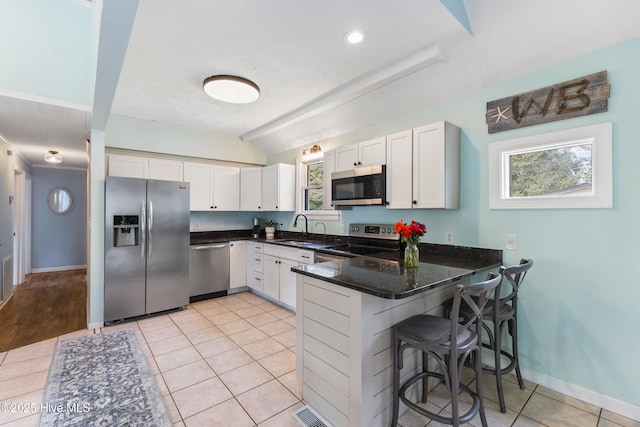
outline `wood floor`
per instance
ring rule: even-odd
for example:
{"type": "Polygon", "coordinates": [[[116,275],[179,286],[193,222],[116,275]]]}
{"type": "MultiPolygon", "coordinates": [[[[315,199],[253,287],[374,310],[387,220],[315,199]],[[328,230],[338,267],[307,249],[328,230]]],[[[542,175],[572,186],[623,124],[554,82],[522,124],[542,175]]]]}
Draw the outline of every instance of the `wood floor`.
{"type": "Polygon", "coordinates": [[[86,313],[87,294],[86,269],[31,274],[27,276],[25,283],[15,287],[13,296],[0,310],[0,352],[16,348],[85,328],[87,324],[86,313]]]}

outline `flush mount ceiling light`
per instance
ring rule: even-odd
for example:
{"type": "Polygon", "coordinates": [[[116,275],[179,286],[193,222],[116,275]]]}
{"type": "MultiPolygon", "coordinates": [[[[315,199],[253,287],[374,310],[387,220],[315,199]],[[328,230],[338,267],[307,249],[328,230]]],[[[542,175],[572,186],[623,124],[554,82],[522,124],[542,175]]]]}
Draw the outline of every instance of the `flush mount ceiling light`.
{"type": "Polygon", "coordinates": [[[260,90],[258,86],[250,80],[240,77],[228,75],[217,75],[206,78],[203,83],[203,89],[206,94],[215,99],[223,102],[240,104],[245,103],[250,103],[256,101],[260,95],[260,90]]]}
{"type": "Polygon", "coordinates": [[[357,30],[353,30],[348,32],[347,32],[344,37],[345,42],[348,44],[357,44],[361,43],[364,39],[364,35],[361,31],[357,30]]]}
{"type": "Polygon", "coordinates": [[[59,151],[51,150],[49,152],[44,155],[44,160],[47,162],[57,164],[62,162],[62,156],[57,152],[59,151]]]}

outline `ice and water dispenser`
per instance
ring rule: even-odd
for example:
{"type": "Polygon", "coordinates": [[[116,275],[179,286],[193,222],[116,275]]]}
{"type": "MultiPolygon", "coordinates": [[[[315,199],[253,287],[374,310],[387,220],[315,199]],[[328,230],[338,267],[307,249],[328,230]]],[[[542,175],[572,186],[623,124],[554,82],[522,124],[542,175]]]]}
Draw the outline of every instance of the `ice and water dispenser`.
{"type": "Polygon", "coordinates": [[[113,218],[113,230],[114,236],[113,241],[115,247],[138,246],[139,242],[139,235],[140,231],[139,226],[139,216],[137,215],[128,216],[122,215],[115,215],[113,218]]]}

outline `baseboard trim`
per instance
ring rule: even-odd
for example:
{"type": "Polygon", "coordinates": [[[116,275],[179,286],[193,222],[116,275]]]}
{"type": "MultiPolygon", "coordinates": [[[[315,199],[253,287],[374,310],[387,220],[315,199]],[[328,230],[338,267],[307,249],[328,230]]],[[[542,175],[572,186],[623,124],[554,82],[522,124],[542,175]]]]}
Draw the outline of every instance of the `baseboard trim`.
{"type": "MultiPolygon", "coordinates": [[[[555,391],[626,417],[636,421],[640,421],[640,407],[632,404],[597,392],[556,378],[525,367],[521,367],[522,378],[555,391]]],[[[492,353],[483,348],[483,363],[491,367],[495,367],[492,353]]]]}
{"type": "Polygon", "coordinates": [[[594,391],[541,373],[531,369],[521,368],[523,378],[553,390],[599,407],[634,420],[640,422],[640,407],[594,391]]]}
{"type": "Polygon", "coordinates": [[[86,264],[82,265],[78,265],[66,266],[55,267],[37,268],[33,268],[31,269],[31,273],[55,272],[59,271],[72,270],[83,269],[88,268],[86,264]]]}

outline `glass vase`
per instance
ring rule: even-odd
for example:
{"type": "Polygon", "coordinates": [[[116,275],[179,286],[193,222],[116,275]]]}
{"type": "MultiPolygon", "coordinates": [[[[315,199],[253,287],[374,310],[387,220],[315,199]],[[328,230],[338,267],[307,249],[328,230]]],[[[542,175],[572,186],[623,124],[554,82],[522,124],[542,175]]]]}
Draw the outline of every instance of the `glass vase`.
{"type": "Polygon", "coordinates": [[[417,268],[419,265],[419,251],[417,243],[408,241],[406,244],[404,255],[404,262],[405,268],[417,268]]]}

